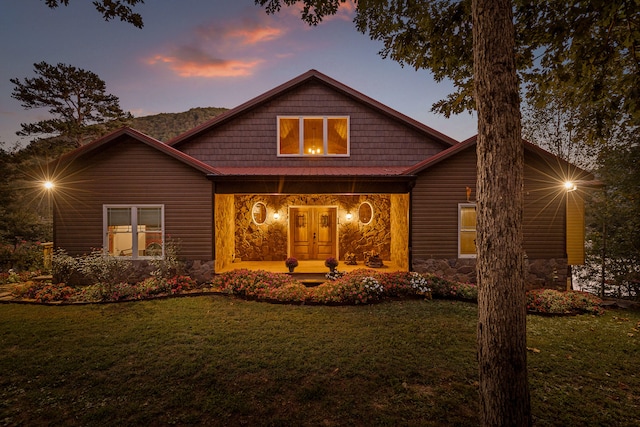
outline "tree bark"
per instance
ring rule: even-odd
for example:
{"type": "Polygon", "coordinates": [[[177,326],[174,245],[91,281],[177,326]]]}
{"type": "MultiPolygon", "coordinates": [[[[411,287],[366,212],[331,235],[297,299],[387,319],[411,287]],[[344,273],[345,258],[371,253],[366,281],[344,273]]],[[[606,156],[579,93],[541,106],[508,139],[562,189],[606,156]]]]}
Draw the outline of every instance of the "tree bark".
{"type": "Polygon", "coordinates": [[[518,85],[515,63],[515,36],[511,0],[472,0],[475,98],[478,114],[477,169],[477,277],[479,290],[478,301],[479,311],[477,343],[481,421],[483,426],[531,426],[531,418],[526,359],[526,311],[522,238],[523,174],[523,152],[518,85]]]}

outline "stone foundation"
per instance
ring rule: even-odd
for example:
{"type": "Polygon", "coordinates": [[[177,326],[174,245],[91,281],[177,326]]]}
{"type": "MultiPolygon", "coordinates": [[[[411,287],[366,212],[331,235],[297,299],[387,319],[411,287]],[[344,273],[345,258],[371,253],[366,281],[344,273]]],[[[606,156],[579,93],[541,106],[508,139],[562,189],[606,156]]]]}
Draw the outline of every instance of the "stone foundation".
{"type": "MultiPolygon", "coordinates": [[[[525,262],[526,273],[525,278],[526,289],[548,288],[560,290],[565,290],[567,281],[567,259],[537,259],[533,260],[527,259],[525,262]]],[[[413,259],[413,270],[417,272],[426,273],[431,273],[455,281],[470,283],[476,283],[476,260],[467,258],[457,258],[453,259],[413,259]]]]}

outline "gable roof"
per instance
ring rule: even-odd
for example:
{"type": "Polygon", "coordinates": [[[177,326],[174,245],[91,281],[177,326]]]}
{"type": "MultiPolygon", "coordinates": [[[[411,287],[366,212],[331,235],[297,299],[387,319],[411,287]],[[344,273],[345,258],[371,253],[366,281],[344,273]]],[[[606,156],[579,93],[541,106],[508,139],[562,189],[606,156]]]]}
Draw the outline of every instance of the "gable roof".
{"type": "MultiPolygon", "coordinates": [[[[412,175],[417,174],[465,150],[476,146],[477,142],[477,135],[476,135],[454,146],[416,164],[404,170],[401,174],[412,175]]],[[[573,179],[585,179],[583,178],[594,179],[591,173],[578,167],[559,157],[528,141],[523,139],[522,142],[526,151],[536,154],[543,159],[548,162],[552,161],[565,167],[571,167],[573,179]]]]}
{"type": "Polygon", "coordinates": [[[348,97],[366,105],[375,110],[393,119],[401,122],[432,138],[446,146],[454,146],[458,141],[395,110],[335,80],[316,70],[312,69],[303,74],[236,107],[223,113],[200,125],[168,141],[168,145],[176,147],[209,130],[229,121],[242,114],[257,107],[286,92],[312,81],[319,82],[348,97]]]}
{"type": "Polygon", "coordinates": [[[155,149],[205,174],[220,174],[216,169],[184,153],[171,147],[164,143],[129,127],[123,127],[92,142],[63,155],[52,163],[58,166],[63,166],[72,162],[77,159],[106,148],[122,140],[123,138],[130,137],[155,149]]]}

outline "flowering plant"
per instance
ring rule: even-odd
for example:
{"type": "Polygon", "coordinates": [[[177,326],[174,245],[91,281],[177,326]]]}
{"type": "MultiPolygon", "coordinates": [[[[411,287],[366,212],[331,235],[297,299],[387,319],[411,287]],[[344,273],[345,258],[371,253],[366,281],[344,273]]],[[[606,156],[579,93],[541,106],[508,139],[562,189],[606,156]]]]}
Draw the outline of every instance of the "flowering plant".
{"type": "Polygon", "coordinates": [[[298,261],[297,259],[293,257],[290,257],[286,259],[285,262],[286,267],[290,268],[294,268],[298,266],[298,261]]]}
{"type": "Polygon", "coordinates": [[[337,267],[339,263],[337,259],[333,257],[330,257],[325,260],[325,266],[331,269],[333,269],[337,267]]]}

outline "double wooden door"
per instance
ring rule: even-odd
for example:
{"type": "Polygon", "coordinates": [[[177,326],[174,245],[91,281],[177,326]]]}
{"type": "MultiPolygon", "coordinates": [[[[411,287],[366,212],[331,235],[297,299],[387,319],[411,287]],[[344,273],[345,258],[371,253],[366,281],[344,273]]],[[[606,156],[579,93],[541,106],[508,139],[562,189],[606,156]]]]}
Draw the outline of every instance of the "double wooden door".
{"type": "Polygon", "coordinates": [[[336,234],[337,212],[337,207],[327,207],[306,206],[302,207],[290,207],[289,217],[290,255],[300,260],[321,260],[331,257],[337,257],[337,238],[336,234]]]}

